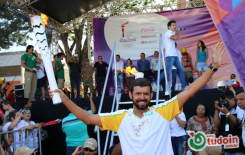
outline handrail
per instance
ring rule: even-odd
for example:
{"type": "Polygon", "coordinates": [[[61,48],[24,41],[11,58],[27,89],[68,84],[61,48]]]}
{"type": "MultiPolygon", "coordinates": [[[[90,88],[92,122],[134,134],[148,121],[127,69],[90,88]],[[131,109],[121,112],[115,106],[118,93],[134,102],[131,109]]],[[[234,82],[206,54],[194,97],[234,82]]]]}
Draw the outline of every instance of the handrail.
{"type": "MultiPolygon", "coordinates": [[[[98,113],[100,113],[102,108],[104,98],[106,90],[106,88],[107,84],[110,71],[113,55],[115,56],[115,51],[116,41],[114,41],[114,43],[112,51],[110,60],[109,65],[107,69],[106,79],[105,80],[103,88],[102,96],[100,101],[100,105],[98,111],[98,113]]],[[[94,132],[97,133],[97,137],[98,149],[98,155],[101,155],[100,140],[100,131],[98,127],[99,126],[95,126],[94,132]]]]}
{"type": "MultiPolygon", "coordinates": [[[[162,58],[164,71],[165,77],[165,95],[169,95],[169,98],[171,98],[171,91],[169,87],[168,81],[167,77],[168,79],[166,71],[165,58],[164,60],[165,57],[163,52],[163,48],[161,48],[162,58]]],[[[162,42],[161,43],[162,45],[162,42]]]]}
{"type": "Polygon", "coordinates": [[[161,51],[160,53],[161,49],[162,35],[163,34],[160,34],[159,43],[159,50],[158,54],[159,52],[158,61],[158,68],[157,81],[157,85],[156,100],[156,105],[157,105],[159,101],[158,102],[159,98],[159,91],[160,77],[160,71],[161,61],[160,63],[161,51]]]}
{"type": "MultiPolygon", "coordinates": [[[[14,138],[13,143],[14,147],[13,149],[15,153],[16,149],[16,140],[15,133],[17,132],[21,132],[20,134],[21,142],[20,146],[23,146],[23,138],[26,138],[22,135],[24,134],[22,133],[26,131],[27,135],[27,147],[29,147],[29,130],[22,130],[24,131],[16,130],[12,130],[14,131],[1,132],[0,135],[1,135],[5,136],[3,135],[7,134],[7,138],[8,138],[8,134],[11,134],[9,133],[13,134],[13,140],[14,138]]],[[[41,138],[42,134],[41,136],[41,129],[40,129],[35,128],[31,130],[33,130],[33,148],[37,147],[36,146],[35,143],[35,132],[34,130],[37,129],[39,132],[39,143],[40,155],[42,155],[41,140],[42,136],[41,138]]],[[[7,155],[9,155],[8,151],[7,153],[6,151],[7,155]]],[[[35,151],[34,154],[35,155],[36,155],[35,151]]],[[[17,138],[19,138],[18,136],[17,138]]]]}
{"type": "MultiPolygon", "coordinates": [[[[107,69],[106,79],[105,80],[103,88],[102,96],[100,101],[100,105],[98,111],[99,114],[101,111],[104,98],[105,92],[106,92],[106,88],[107,84],[110,71],[110,69],[112,65],[111,66],[113,56],[114,54],[116,43],[116,41],[114,41],[113,49],[111,55],[109,65],[107,69]]],[[[96,133],[98,126],[95,126],[94,132],[96,133]]]]}
{"type": "MultiPolygon", "coordinates": [[[[108,145],[109,135],[110,131],[108,129],[107,133],[106,140],[104,147],[104,150],[103,155],[106,155],[107,145],[108,145]]],[[[113,100],[111,111],[112,113],[114,111],[116,99],[116,95],[114,95],[113,100]]],[[[115,87],[115,93],[118,92],[118,87],[115,87]]]]}

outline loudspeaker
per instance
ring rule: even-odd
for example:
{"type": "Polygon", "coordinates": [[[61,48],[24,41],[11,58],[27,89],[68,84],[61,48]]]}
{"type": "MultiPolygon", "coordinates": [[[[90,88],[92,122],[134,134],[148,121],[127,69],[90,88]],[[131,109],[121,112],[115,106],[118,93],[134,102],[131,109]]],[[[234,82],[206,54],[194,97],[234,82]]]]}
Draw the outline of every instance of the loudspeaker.
{"type": "Polygon", "coordinates": [[[14,90],[15,92],[15,101],[17,102],[21,101],[24,97],[24,89],[16,89],[14,90]]]}

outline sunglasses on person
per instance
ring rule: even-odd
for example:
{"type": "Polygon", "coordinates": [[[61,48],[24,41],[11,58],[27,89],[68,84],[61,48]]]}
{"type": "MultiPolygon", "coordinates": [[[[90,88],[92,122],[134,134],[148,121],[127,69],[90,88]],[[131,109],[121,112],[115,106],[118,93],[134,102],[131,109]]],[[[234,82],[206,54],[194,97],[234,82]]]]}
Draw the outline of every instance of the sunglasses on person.
{"type": "Polygon", "coordinates": [[[102,60],[102,58],[97,58],[100,60],[102,60]]]}
{"type": "Polygon", "coordinates": [[[84,151],[94,152],[96,150],[92,150],[89,148],[84,148],[84,151]]]}

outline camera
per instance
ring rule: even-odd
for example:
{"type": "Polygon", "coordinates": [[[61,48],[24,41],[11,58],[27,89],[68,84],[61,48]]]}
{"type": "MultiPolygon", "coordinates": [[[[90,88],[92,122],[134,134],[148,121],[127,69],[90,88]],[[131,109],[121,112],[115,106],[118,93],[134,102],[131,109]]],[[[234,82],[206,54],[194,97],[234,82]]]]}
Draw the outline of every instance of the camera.
{"type": "Polygon", "coordinates": [[[223,105],[228,108],[229,107],[228,102],[229,101],[225,100],[226,96],[225,95],[226,89],[225,91],[225,86],[219,86],[218,89],[219,93],[220,101],[218,104],[218,106],[222,108],[222,104],[223,105]]]}
{"type": "Polygon", "coordinates": [[[88,93],[88,86],[84,86],[84,98],[88,98],[88,94],[90,97],[90,93],[88,93]]]}

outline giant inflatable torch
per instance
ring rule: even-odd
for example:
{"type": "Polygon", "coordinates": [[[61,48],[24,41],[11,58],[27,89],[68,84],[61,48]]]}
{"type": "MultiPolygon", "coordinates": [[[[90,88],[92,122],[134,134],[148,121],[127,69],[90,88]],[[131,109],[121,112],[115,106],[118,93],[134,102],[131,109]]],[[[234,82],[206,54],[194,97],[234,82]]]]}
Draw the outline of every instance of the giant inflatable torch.
{"type": "MultiPolygon", "coordinates": [[[[34,17],[30,17],[30,19],[33,29],[38,45],[39,49],[44,65],[50,88],[52,90],[58,89],[54,74],[52,65],[50,53],[48,49],[48,45],[46,36],[45,31],[45,27],[47,20],[46,21],[44,24],[40,16],[32,16],[34,17]]],[[[58,93],[54,93],[54,97],[51,99],[53,100],[53,104],[57,104],[62,102],[59,94],[58,93]]],[[[43,14],[40,15],[42,16],[47,19],[47,16],[43,14]]]]}

